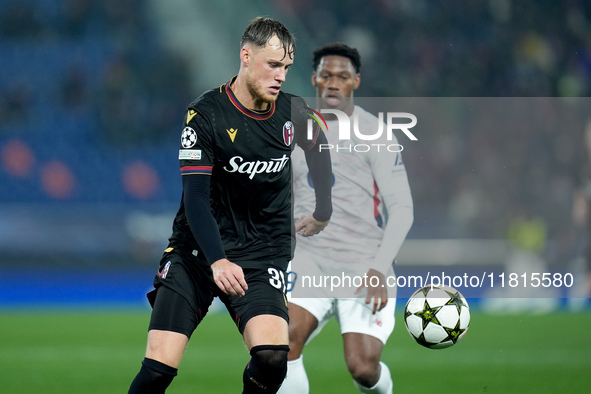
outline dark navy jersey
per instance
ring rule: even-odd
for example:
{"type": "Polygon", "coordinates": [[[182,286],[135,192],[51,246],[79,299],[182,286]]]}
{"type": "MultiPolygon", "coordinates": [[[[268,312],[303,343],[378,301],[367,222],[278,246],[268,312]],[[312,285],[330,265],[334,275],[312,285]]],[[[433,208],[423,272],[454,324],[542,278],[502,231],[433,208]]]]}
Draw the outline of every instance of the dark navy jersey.
{"type": "MultiPolygon", "coordinates": [[[[308,139],[306,128],[305,102],[301,98],[282,92],[266,111],[253,111],[243,106],[235,96],[228,82],[217,89],[206,92],[189,105],[182,133],[179,154],[180,168],[183,176],[210,175],[210,198],[211,210],[218,226],[223,246],[228,259],[237,263],[259,261],[289,261],[292,256],[293,231],[292,216],[292,186],[291,151],[296,143],[306,150],[313,148],[317,134],[308,139]],[[295,109],[292,119],[292,108],[301,108],[302,112],[295,109]]],[[[191,232],[185,212],[185,198],[191,198],[185,194],[173,224],[173,233],[170,239],[171,246],[187,248],[201,253],[201,249],[191,232]]]]}

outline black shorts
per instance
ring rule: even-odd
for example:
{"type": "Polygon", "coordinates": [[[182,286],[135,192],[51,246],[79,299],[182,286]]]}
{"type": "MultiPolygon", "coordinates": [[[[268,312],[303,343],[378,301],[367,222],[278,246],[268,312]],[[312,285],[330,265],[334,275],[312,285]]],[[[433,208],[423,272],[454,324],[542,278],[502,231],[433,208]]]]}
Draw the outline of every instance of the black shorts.
{"type": "Polygon", "coordinates": [[[149,329],[154,329],[178,332],[186,335],[190,338],[192,333],[207,313],[214,298],[219,297],[231,315],[241,334],[243,334],[246,323],[253,317],[265,314],[276,315],[289,322],[286,295],[286,282],[287,276],[285,271],[273,265],[261,264],[261,268],[243,268],[248,289],[243,297],[229,296],[223,293],[214,282],[211,268],[207,265],[197,261],[193,256],[188,256],[172,251],[164,255],[154,282],[155,289],[147,295],[153,309],[149,329]]]}

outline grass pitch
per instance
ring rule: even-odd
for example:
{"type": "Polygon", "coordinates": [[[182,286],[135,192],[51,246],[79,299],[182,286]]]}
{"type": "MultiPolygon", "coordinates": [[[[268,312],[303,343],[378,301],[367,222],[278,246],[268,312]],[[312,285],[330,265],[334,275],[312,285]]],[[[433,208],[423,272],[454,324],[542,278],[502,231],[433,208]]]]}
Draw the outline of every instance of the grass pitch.
{"type": "MultiPolygon", "coordinates": [[[[557,313],[546,315],[484,315],[474,310],[470,328],[465,338],[454,347],[441,350],[424,349],[408,336],[399,314],[396,328],[384,350],[383,359],[391,369],[397,393],[433,392],[438,393],[583,393],[591,387],[591,313],[557,313]]],[[[131,381],[139,369],[144,351],[149,310],[94,309],[89,311],[72,310],[42,311],[0,311],[0,393],[125,393],[131,381]]],[[[249,357],[238,333],[228,316],[223,313],[209,315],[195,333],[188,348],[179,373],[167,392],[173,393],[240,393],[242,371],[249,357]]],[[[345,366],[338,326],[333,321],[305,349],[305,357],[312,393],[327,394],[356,393],[345,366]]]]}

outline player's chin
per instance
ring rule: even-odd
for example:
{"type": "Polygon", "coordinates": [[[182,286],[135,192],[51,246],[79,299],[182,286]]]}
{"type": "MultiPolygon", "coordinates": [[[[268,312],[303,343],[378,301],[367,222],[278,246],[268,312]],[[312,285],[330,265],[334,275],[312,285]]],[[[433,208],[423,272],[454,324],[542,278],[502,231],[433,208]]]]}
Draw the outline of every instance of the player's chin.
{"type": "Polygon", "coordinates": [[[276,94],[269,93],[271,94],[266,94],[262,96],[263,101],[264,101],[270,104],[275,102],[277,100],[279,93],[279,91],[278,90],[276,94]]]}

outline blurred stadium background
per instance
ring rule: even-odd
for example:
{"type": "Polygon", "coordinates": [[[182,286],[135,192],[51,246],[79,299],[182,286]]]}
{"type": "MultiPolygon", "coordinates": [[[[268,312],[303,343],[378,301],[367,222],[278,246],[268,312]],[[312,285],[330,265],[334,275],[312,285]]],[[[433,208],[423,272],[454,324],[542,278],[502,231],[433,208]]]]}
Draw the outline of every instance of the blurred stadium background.
{"type": "MultiPolygon", "coordinates": [[[[327,42],[343,41],[360,49],[364,66],[359,97],[588,97],[591,92],[591,3],[583,0],[545,1],[524,0],[450,1],[402,0],[341,1],[283,0],[277,1],[131,0],[0,0],[0,269],[0,307],[4,312],[69,307],[133,307],[147,313],[145,297],[177,208],[181,190],[176,153],[185,104],[205,90],[226,82],[238,69],[238,43],[245,25],[258,14],[282,20],[299,39],[296,60],[284,89],[308,98],[315,94],[309,83],[312,49],[327,42]]],[[[461,265],[463,270],[492,265],[502,272],[516,247],[539,260],[552,272],[574,272],[577,286],[567,292],[549,294],[554,300],[550,309],[587,308],[584,297],[570,304],[568,296],[586,297],[580,290],[585,273],[580,259],[585,243],[585,231],[573,225],[572,203],[578,175],[585,162],[583,127],[516,134],[495,127],[472,133],[461,130],[436,137],[442,144],[416,145],[404,153],[415,203],[415,223],[399,260],[401,272],[409,267],[461,265]]]]}
{"type": "MultiPolygon", "coordinates": [[[[508,96],[588,96],[591,91],[591,5],[583,1],[469,1],[437,2],[415,1],[325,2],[299,1],[207,2],[191,0],[150,1],[118,1],[66,0],[41,2],[1,0],[0,7],[0,252],[2,269],[14,279],[3,285],[1,304],[75,298],[138,303],[138,293],[145,290],[167,237],[180,194],[176,154],[180,124],[186,104],[204,90],[223,83],[238,70],[237,43],[246,24],[257,14],[280,18],[298,37],[297,59],[284,89],[309,98],[315,94],[309,83],[312,49],[329,41],[342,40],[361,49],[365,67],[359,97],[435,96],[497,97],[508,96]],[[104,283],[122,290],[116,294],[99,290],[104,283]],[[71,286],[79,287],[80,292],[68,292],[71,286]],[[72,275],[89,280],[72,280],[72,275]]],[[[507,129],[490,127],[471,134],[462,129],[446,131],[446,136],[425,136],[423,140],[437,138],[438,144],[415,144],[404,152],[416,206],[416,220],[399,262],[401,266],[447,260],[447,264],[503,263],[509,250],[509,231],[528,232],[528,246],[550,264],[566,271],[582,249],[582,232],[575,229],[572,219],[572,197],[583,158],[583,127],[516,134],[507,129]],[[437,252],[425,254],[424,240],[439,240],[437,252]]]]}

